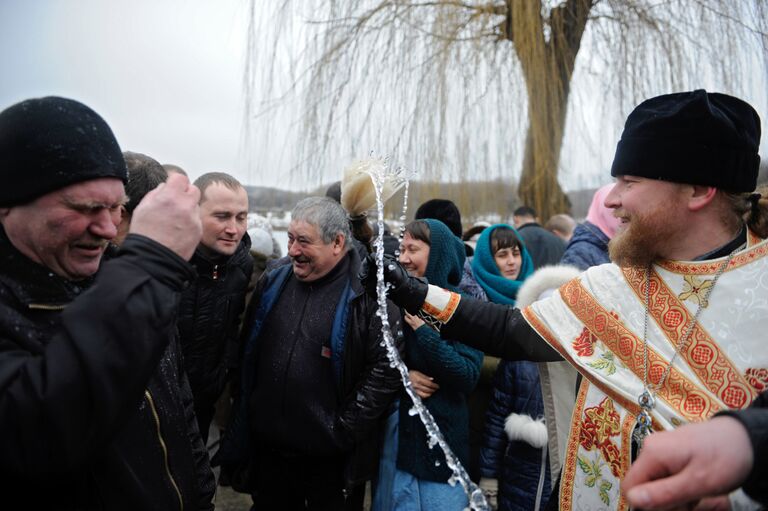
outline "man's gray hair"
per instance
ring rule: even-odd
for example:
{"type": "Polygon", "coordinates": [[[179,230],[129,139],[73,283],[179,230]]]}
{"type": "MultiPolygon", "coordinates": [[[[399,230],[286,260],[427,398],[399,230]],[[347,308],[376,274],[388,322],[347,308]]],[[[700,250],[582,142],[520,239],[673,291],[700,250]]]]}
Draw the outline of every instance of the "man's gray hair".
{"type": "Polygon", "coordinates": [[[338,234],[344,235],[344,247],[347,248],[351,238],[351,234],[348,217],[346,212],[339,203],[328,197],[309,197],[298,202],[292,212],[291,221],[302,221],[315,226],[318,230],[325,244],[332,243],[338,234]]]}

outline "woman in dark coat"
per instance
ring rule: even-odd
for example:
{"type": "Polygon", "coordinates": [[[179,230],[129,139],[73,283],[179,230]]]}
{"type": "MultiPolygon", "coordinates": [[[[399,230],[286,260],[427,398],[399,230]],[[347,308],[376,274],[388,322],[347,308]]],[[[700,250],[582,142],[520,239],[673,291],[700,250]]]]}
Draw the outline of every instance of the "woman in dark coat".
{"type": "MultiPolygon", "coordinates": [[[[506,511],[515,510],[537,510],[545,506],[550,492],[550,473],[547,460],[547,432],[542,420],[544,410],[537,365],[531,362],[502,360],[494,377],[492,396],[486,415],[486,423],[480,460],[481,486],[492,501],[494,493],[498,491],[498,509],[506,511]]],[[[473,270],[477,280],[492,302],[514,306],[518,291],[525,280],[533,271],[533,262],[513,227],[503,224],[497,224],[484,230],[476,246],[473,270]]]]}

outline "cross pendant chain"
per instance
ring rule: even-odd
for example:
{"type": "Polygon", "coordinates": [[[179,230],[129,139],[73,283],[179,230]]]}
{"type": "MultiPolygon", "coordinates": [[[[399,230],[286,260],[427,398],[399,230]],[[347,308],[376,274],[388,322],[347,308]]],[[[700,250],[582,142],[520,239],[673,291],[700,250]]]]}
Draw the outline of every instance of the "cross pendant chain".
{"type": "MultiPolygon", "coordinates": [[[[637,417],[633,438],[637,445],[639,452],[646,437],[653,432],[652,428],[653,422],[651,414],[655,406],[655,399],[649,387],[649,361],[648,328],[651,304],[650,300],[651,278],[652,268],[650,264],[646,269],[645,302],[645,309],[643,329],[644,362],[643,367],[643,380],[644,388],[638,399],[640,410],[637,417]]],[[[681,338],[675,345],[675,352],[667,366],[656,383],[652,387],[654,391],[658,391],[662,388],[674,365],[676,359],[687,347],[693,329],[697,322],[702,311],[707,305],[712,292],[720,277],[728,267],[734,255],[740,249],[734,249],[719,267],[714,277],[711,281],[711,285],[707,286],[704,297],[700,299],[695,314],[687,326],[681,338]]]]}
{"type": "Polygon", "coordinates": [[[633,438],[637,444],[638,452],[642,447],[645,438],[652,433],[652,425],[653,423],[651,413],[655,405],[655,399],[649,390],[646,387],[638,398],[638,403],[641,409],[637,416],[635,429],[633,433],[633,438]]]}

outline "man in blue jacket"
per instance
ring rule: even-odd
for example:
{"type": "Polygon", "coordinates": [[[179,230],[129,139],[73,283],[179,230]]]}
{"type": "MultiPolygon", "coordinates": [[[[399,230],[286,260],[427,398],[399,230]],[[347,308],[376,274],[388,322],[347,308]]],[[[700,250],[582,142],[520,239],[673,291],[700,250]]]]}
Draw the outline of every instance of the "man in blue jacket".
{"type": "MultiPolygon", "coordinates": [[[[244,344],[239,401],[218,459],[226,466],[250,461],[252,478],[242,489],[252,492],[255,509],[314,510],[362,509],[364,482],[372,477],[378,462],[377,428],[400,385],[398,372],[390,366],[382,340],[381,324],[375,300],[366,294],[358,279],[360,261],[356,250],[349,250],[350,231],[347,216],[342,207],[331,199],[314,197],[300,201],[293,210],[288,235],[288,252],[291,262],[265,274],[255,289],[244,324],[244,344]]],[[[393,305],[388,312],[391,322],[399,323],[399,313],[393,305]]]]}

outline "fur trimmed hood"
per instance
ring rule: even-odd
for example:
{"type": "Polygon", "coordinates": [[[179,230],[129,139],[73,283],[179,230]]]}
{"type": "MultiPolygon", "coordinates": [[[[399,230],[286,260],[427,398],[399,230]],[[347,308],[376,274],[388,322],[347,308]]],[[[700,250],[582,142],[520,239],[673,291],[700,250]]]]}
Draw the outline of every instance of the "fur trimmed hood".
{"type": "Polygon", "coordinates": [[[564,265],[542,267],[536,271],[529,277],[528,277],[519,291],[517,297],[516,307],[522,309],[527,306],[542,298],[546,292],[555,290],[577,277],[583,272],[574,266],[564,265]]]}

